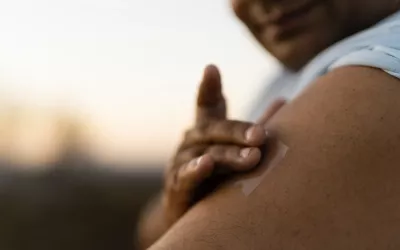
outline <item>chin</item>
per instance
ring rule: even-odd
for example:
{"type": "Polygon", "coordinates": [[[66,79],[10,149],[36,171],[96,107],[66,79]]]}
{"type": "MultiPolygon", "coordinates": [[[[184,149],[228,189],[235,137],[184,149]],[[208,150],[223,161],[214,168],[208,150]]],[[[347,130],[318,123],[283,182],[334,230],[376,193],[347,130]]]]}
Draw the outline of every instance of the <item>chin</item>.
{"type": "Polygon", "coordinates": [[[308,49],[300,47],[301,46],[293,46],[285,45],[287,46],[280,45],[282,46],[276,46],[272,48],[269,49],[270,54],[274,57],[285,67],[293,71],[298,71],[302,69],[306,64],[314,58],[315,54],[315,53],[309,54],[311,53],[305,53],[308,49]]]}
{"type": "Polygon", "coordinates": [[[263,43],[265,48],[269,51],[269,53],[277,59],[282,65],[291,70],[295,71],[299,71],[305,66],[316,56],[322,51],[333,44],[337,40],[329,35],[316,36],[312,34],[304,34],[293,38],[281,41],[266,41],[263,43]]]}
{"type": "Polygon", "coordinates": [[[284,67],[290,70],[295,72],[299,71],[312,59],[311,57],[307,58],[304,58],[304,55],[299,55],[296,53],[291,53],[287,52],[285,53],[278,53],[272,54],[284,67]]]}

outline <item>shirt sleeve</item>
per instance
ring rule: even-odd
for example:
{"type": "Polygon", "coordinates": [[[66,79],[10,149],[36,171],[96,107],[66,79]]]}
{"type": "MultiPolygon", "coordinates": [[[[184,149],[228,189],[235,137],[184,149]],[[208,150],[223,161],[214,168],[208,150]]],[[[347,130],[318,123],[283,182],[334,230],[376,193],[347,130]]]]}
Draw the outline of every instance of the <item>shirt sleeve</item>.
{"type": "Polygon", "coordinates": [[[377,45],[362,48],[340,58],[333,63],[329,66],[328,71],[331,71],[337,68],[345,66],[367,66],[376,68],[381,69],[393,76],[400,79],[400,50],[396,48],[393,48],[377,45]]]}

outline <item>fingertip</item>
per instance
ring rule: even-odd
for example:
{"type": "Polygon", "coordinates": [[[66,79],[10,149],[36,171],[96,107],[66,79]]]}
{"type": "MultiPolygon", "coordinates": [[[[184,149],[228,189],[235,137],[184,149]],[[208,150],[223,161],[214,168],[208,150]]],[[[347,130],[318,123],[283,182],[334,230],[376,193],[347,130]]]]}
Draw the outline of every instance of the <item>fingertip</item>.
{"type": "Polygon", "coordinates": [[[214,166],[214,162],[210,155],[206,154],[206,155],[201,156],[190,161],[182,170],[182,175],[197,175],[200,173],[202,176],[202,173],[206,173],[212,170],[214,166]]]}
{"type": "Polygon", "coordinates": [[[197,162],[198,166],[198,169],[203,172],[211,172],[214,167],[214,161],[210,155],[208,154],[206,154],[198,158],[197,162]]]}
{"type": "Polygon", "coordinates": [[[220,73],[218,69],[215,65],[210,64],[205,68],[202,81],[200,85],[198,97],[197,102],[199,106],[214,106],[219,104],[223,100],[222,89],[221,77],[220,73]]]}
{"type": "Polygon", "coordinates": [[[253,148],[248,158],[251,163],[255,165],[252,166],[254,166],[259,163],[259,162],[261,159],[262,153],[260,149],[258,148],[253,148]]]}
{"type": "Polygon", "coordinates": [[[260,125],[253,125],[255,126],[251,126],[245,133],[245,139],[249,146],[260,146],[264,143],[267,136],[267,134],[264,128],[260,125]]]}
{"type": "Polygon", "coordinates": [[[210,64],[205,67],[203,75],[203,83],[206,82],[215,83],[213,84],[218,83],[216,84],[220,83],[220,74],[219,70],[217,66],[213,64],[210,64]]]}
{"type": "Polygon", "coordinates": [[[261,159],[261,152],[259,148],[245,148],[240,151],[240,155],[243,162],[245,162],[244,167],[247,169],[251,169],[257,165],[261,159]]]}
{"type": "Polygon", "coordinates": [[[246,159],[250,154],[251,152],[251,148],[245,148],[240,151],[240,156],[242,159],[246,159]]]}
{"type": "Polygon", "coordinates": [[[205,68],[204,72],[207,73],[205,72],[212,74],[218,74],[219,72],[219,71],[218,67],[214,64],[208,64],[205,68]]]}

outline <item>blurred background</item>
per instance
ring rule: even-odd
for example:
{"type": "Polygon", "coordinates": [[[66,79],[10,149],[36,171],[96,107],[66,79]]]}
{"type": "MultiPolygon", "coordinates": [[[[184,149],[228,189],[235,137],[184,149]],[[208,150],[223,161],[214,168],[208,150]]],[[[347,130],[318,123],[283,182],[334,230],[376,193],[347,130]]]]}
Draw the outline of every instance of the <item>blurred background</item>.
{"type": "Polygon", "coordinates": [[[197,88],[204,66],[209,63],[217,64],[223,73],[224,91],[228,99],[230,117],[245,120],[254,99],[267,80],[273,77],[277,70],[275,63],[255,41],[231,12],[229,0],[78,0],[16,0],[10,1],[0,0],[0,249],[8,250],[31,249],[132,249],[135,222],[140,206],[160,187],[162,169],[178,143],[185,128],[191,125],[197,88]]]}

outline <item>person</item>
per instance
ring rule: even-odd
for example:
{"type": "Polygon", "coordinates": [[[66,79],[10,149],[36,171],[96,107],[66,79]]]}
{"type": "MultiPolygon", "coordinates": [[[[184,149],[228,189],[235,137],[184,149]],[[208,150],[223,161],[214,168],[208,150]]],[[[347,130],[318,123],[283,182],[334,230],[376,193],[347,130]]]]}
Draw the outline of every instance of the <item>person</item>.
{"type": "Polygon", "coordinates": [[[164,187],[161,193],[146,207],[139,229],[139,242],[140,248],[146,248],[158,239],[183,215],[198,201],[214,190],[222,183],[237,173],[250,171],[255,168],[262,158],[261,147],[265,145],[268,138],[262,124],[268,121],[286,102],[282,99],[277,99],[264,114],[257,123],[244,122],[240,121],[226,120],[226,102],[222,92],[222,86],[219,71],[215,66],[210,65],[205,69],[203,79],[200,85],[197,101],[196,119],[194,128],[188,130],[171,163],[167,170],[164,187]]]}
{"type": "MultiPolygon", "coordinates": [[[[400,245],[397,235],[399,229],[400,185],[398,181],[400,158],[400,105],[399,94],[400,61],[400,1],[394,0],[325,0],[284,1],[262,0],[232,0],[234,10],[255,37],[286,69],[261,98],[257,109],[252,115],[257,116],[274,98],[283,96],[291,100],[265,124],[272,138],[267,151],[274,153],[282,142],[289,148],[285,157],[264,175],[273,159],[268,156],[263,159],[259,156],[260,166],[253,171],[236,176],[204,198],[199,200],[179,215],[161,237],[149,249],[153,250],[174,249],[380,249],[398,249],[400,245]],[[244,194],[236,183],[259,175],[264,176],[259,185],[250,194],[244,194]]],[[[196,165],[212,165],[214,157],[204,158],[196,165]]],[[[268,153],[264,148],[259,147],[260,155],[268,153]]],[[[209,139],[212,146],[222,142],[209,139]]],[[[229,141],[228,144],[243,145],[235,141],[229,141]]],[[[265,137],[258,141],[265,143],[265,137]]]]}

